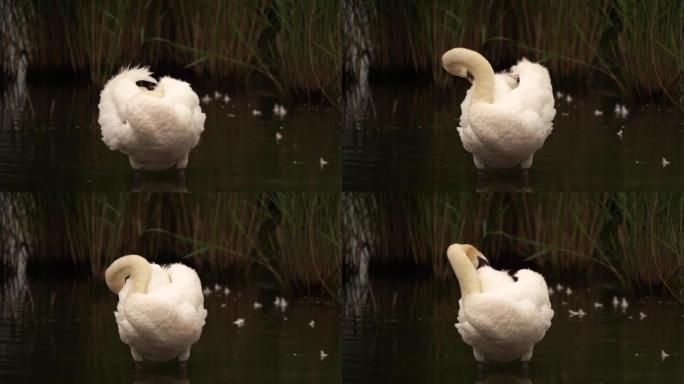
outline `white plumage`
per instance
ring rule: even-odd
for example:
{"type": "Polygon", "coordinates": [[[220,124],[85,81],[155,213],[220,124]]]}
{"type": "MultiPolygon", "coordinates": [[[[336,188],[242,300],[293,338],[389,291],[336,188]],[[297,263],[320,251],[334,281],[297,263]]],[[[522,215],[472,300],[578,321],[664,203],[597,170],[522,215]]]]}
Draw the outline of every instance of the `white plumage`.
{"type": "Polygon", "coordinates": [[[106,283],[113,292],[118,293],[119,299],[115,316],[121,340],[131,348],[131,353],[135,362],[150,361],[166,361],[176,358],[181,362],[187,361],[190,355],[190,348],[200,337],[207,313],[203,305],[204,298],[199,277],[194,270],[181,264],[174,264],[163,267],[153,263],[149,263],[142,257],[135,255],[129,255],[117,259],[106,271],[106,283]]]}
{"type": "Polygon", "coordinates": [[[132,168],[137,169],[160,170],[175,166],[179,169],[187,168],[189,152],[198,144],[206,117],[199,106],[199,98],[188,83],[169,77],[163,77],[157,83],[148,68],[135,68],[125,69],[108,81],[101,93],[98,122],[101,126],[102,140],[111,150],[118,150],[127,155],[132,168]],[[151,91],[135,84],[139,81],[145,81],[157,84],[151,91]]]}
{"type": "Polygon", "coordinates": [[[490,267],[480,252],[471,245],[452,244],[447,251],[448,258],[458,278],[462,296],[459,302],[458,322],[456,326],[465,343],[473,347],[474,356],[478,362],[491,361],[510,361],[518,359],[527,363],[532,357],[534,345],[541,340],[550,326],[554,312],[551,308],[546,282],[540,274],[527,269],[518,270],[514,275],[515,279],[505,271],[498,271],[490,267]]]}
{"type": "Polygon", "coordinates": [[[458,129],[461,140],[465,149],[472,154],[476,167],[481,170],[486,167],[499,168],[508,168],[520,165],[524,170],[531,167],[534,155],[542,146],[553,128],[552,121],[555,115],[553,91],[548,70],[539,64],[522,59],[507,72],[495,74],[489,62],[478,53],[464,48],[455,48],[443,54],[442,65],[452,75],[469,78],[473,83],[461,105],[462,113],[458,129]]]}

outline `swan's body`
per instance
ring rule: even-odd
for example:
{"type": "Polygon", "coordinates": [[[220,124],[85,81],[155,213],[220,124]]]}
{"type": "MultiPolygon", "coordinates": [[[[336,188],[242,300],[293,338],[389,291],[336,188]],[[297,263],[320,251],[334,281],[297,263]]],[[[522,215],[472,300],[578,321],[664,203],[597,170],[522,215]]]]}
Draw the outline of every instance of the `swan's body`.
{"type": "Polygon", "coordinates": [[[150,361],[167,361],[176,358],[181,362],[188,361],[191,346],[199,339],[207,313],[203,305],[204,298],[199,278],[194,270],[181,264],[174,264],[163,267],[153,263],[149,263],[143,258],[134,254],[117,259],[107,270],[105,275],[107,284],[112,291],[118,294],[119,300],[115,316],[121,340],[131,348],[131,353],[135,362],[150,361]]]}
{"type": "Polygon", "coordinates": [[[552,121],[555,115],[553,91],[548,70],[541,65],[522,59],[507,72],[496,74],[487,60],[476,52],[463,48],[455,48],[443,54],[442,61],[443,67],[450,73],[456,76],[472,78],[473,83],[461,105],[462,114],[460,119],[459,134],[465,149],[472,154],[476,167],[481,170],[486,167],[499,168],[508,168],[520,165],[524,170],[531,167],[534,155],[543,145],[545,140],[552,131],[552,121]]]}
{"type": "Polygon", "coordinates": [[[527,269],[519,270],[512,276],[504,271],[498,271],[490,267],[486,260],[476,248],[470,245],[452,244],[447,251],[449,261],[458,278],[462,296],[459,302],[458,322],[456,326],[465,343],[473,347],[474,356],[478,362],[493,361],[511,361],[519,359],[524,363],[528,362],[532,357],[534,345],[542,339],[550,325],[554,313],[550,304],[546,282],[540,274],[527,269]]]}
{"type": "Polygon", "coordinates": [[[147,68],[132,68],[123,70],[107,82],[100,97],[98,122],[101,126],[102,140],[112,150],[118,150],[129,156],[129,161],[133,169],[160,170],[175,166],[179,169],[187,168],[189,152],[198,144],[203,129],[206,116],[201,110],[198,97],[188,83],[169,77],[163,77],[157,83],[147,68]],[[151,91],[137,85],[139,80],[158,84],[151,91]]]}

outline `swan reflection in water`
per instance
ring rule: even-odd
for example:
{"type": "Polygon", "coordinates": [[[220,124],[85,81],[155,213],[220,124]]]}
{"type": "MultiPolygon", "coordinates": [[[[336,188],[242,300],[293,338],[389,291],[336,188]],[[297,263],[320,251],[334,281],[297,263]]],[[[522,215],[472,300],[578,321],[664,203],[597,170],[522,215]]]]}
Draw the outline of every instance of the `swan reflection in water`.
{"type": "Polygon", "coordinates": [[[517,374],[501,372],[496,372],[488,373],[484,372],[479,375],[475,383],[478,384],[533,384],[532,380],[525,374],[521,373],[517,374]]]}
{"type": "Polygon", "coordinates": [[[136,374],[134,384],[166,384],[164,383],[173,384],[190,384],[190,383],[185,372],[180,372],[174,375],[168,373],[160,372],[140,372],[136,374]]]}
{"type": "Polygon", "coordinates": [[[478,171],[478,176],[476,192],[480,193],[487,192],[495,192],[499,193],[510,192],[518,193],[523,192],[534,192],[529,183],[529,173],[526,171],[521,172],[518,170],[505,170],[501,171],[497,170],[486,172],[478,171]]]}
{"type": "Polygon", "coordinates": [[[168,177],[150,177],[150,175],[142,175],[136,172],[131,189],[131,193],[146,192],[180,193],[187,193],[188,191],[185,177],[176,177],[172,178],[168,177]]]}

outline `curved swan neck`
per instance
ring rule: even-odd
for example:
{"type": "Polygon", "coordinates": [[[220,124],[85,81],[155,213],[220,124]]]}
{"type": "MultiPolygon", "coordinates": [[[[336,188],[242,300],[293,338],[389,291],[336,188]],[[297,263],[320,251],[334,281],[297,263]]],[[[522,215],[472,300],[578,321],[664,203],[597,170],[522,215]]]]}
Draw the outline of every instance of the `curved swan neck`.
{"type": "Polygon", "coordinates": [[[464,48],[455,48],[446,52],[442,58],[443,67],[453,75],[465,76],[465,74],[458,74],[457,68],[462,67],[473,74],[473,92],[472,99],[475,100],[489,103],[493,102],[495,90],[495,74],[493,69],[487,59],[477,52],[464,48]]]}
{"type": "Polygon", "coordinates": [[[461,296],[464,298],[472,294],[478,293],[482,292],[481,284],[475,267],[469,256],[466,252],[467,245],[453,244],[447,249],[447,256],[452,268],[456,275],[458,280],[461,292],[461,296]]]}
{"type": "Polygon", "coordinates": [[[108,286],[113,292],[118,294],[123,287],[127,277],[132,279],[131,293],[146,293],[149,282],[151,278],[152,269],[148,261],[142,257],[137,255],[127,255],[116,260],[109,266],[105,272],[105,279],[108,286]]]}

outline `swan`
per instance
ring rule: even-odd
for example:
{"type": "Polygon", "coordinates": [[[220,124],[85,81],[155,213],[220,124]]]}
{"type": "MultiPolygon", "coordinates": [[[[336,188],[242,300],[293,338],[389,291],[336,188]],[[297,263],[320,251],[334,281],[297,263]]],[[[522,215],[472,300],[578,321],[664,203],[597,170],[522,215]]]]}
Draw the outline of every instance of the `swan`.
{"type": "Polygon", "coordinates": [[[127,155],[131,166],[134,170],[159,170],[166,169],[175,165],[181,176],[187,166],[189,153],[198,143],[203,130],[206,117],[199,104],[199,97],[186,82],[169,77],[163,77],[157,82],[147,67],[124,68],[106,83],[100,95],[98,122],[101,126],[102,140],[111,150],[118,150],[127,155]],[[137,85],[138,81],[156,84],[153,90],[137,85]]]}
{"type": "Polygon", "coordinates": [[[115,316],[121,341],[130,346],[131,353],[136,364],[146,361],[168,361],[176,358],[184,366],[190,355],[190,348],[200,337],[207,313],[204,307],[204,298],[199,277],[193,269],[178,263],[163,267],[149,262],[139,255],[127,255],[117,259],[105,270],[105,281],[110,290],[119,295],[115,316]]]}
{"type": "Polygon", "coordinates": [[[483,170],[487,167],[498,168],[509,168],[519,165],[526,172],[532,165],[535,152],[539,150],[552,130],[552,121],[555,115],[553,91],[548,70],[541,65],[523,58],[507,72],[495,74],[489,62],[477,52],[463,48],[453,48],[442,55],[442,67],[452,75],[466,78],[473,83],[461,105],[462,113],[458,130],[464,148],[473,155],[474,164],[478,170],[483,170]]]}
{"type": "Polygon", "coordinates": [[[554,312],[551,307],[546,282],[540,274],[524,268],[511,275],[505,271],[498,271],[489,266],[488,260],[473,245],[453,244],[447,250],[447,257],[457,277],[461,292],[459,303],[458,321],[456,327],[464,342],[472,347],[475,359],[479,364],[487,361],[504,362],[520,359],[525,367],[532,357],[534,345],[541,340],[550,326],[554,312]]]}

